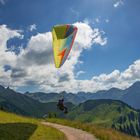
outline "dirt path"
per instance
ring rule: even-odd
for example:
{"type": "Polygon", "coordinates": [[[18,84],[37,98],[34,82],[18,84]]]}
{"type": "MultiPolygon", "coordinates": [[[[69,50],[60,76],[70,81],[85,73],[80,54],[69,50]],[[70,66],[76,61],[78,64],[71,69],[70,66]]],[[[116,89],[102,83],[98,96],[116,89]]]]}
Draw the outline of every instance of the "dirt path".
{"type": "Polygon", "coordinates": [[[68,140],[97,140],[93,135],[88,133],[88,132],[83,131],[79,129],[74,128],[66,126],[53,123],[46,122],[42,122],[42,124],[50,126],[56,128],[61,131],[65,134],[68,140]]]}

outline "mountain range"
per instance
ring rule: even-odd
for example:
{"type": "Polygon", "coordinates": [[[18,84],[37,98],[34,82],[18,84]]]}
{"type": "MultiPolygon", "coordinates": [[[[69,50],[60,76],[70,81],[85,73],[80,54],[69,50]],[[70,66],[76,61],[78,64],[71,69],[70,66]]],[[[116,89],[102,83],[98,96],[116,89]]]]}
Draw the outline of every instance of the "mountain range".
{"type": "Polygon", "coordinates": [[[95,93],[90,93],[80,92],[76,94],[70,93],[65,92],[65,91],[58,94],[59,93],[45,93],[41,92],[31,93],[26,93],[27,96],[44,103],[49,102],[55,102],[59,100],[60,98],[64,97],[64,98],[66,102],[70,102],[76,105],[77,105],[91,99],[95,100],[96,99],[108,99],[119,100],[124,102],[128,104],[136,109],[140,109],[140,83],[139,81],[135,83],[128,88],[124,90],[116,88],[112,88],[108,90],[105,90],[99,91],[95,93]]]}
{"type": "Polygon", "coordinates": [[[12,112],[22,115],[42,118],[42,117],[52,113],[56,114],[57,117],[85,122],[92,123],[99,126],[110,127],[125,133],[135,136],[140,136],[140,115],[139,110],[140,105],[139,101],[140,93],[140,82],[137,82],[128,88],[124,90],[113,88],[109,90],[99,91],[95,93],[87,93],[81,92],[77,94],[63,92],[59,94],[57,93],[43,93],[39,92],[35,93],[30,93],[22,94],[15,91],[9,88],[5,88],[2,86],[0,86],[0,109],[5,111],[12,112]],[[59,99],[63,97],[65,98],[65,104],[68,108],[69,112],[66,116],[62,111],[60,111],[57,107],[58,98],[59,99]]]}
{"type": "MultiPolygon", "coordinates": [[[[62,113],[56,108],[57,102],[42,103],[27,96],[23,94],[15,92],[15,91],[9,88],[5,88],[2,86],[0,86],[0,109],[10,112],[14,112],[14,113],[23,115],[28,116],[37,117],[41,117],[50,112],[55,112],[61,116],[64,114],[62,113]]],[[[66,104],[69,108],[73,107],[72,103],[66,103],[66,104]]]]}

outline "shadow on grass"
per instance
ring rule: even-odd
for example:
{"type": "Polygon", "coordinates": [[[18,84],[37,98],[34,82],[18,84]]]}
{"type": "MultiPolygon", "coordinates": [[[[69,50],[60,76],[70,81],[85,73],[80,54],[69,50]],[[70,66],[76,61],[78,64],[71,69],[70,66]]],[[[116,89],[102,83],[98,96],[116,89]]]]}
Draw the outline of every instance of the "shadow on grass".
{"type": "Polygon", "coordinates": [[[32,134],[33,134],[37,127],[37,125],[29,123],[0,123],[0,140],[28,140],[32,134]]]}

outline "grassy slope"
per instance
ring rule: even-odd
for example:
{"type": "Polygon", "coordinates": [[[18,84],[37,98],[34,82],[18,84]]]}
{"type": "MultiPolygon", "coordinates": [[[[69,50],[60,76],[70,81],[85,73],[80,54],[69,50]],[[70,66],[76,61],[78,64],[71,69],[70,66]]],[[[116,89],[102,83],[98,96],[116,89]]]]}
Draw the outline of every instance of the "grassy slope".
{"type": "Polygon", "coordinates": [[[111,127],[126,133],[129,134],[136,136],[140,136],[140,131],[139,133],[140,128],[139,123],[139,112],[138,112],[126,104],[120,101],[103,99],[98,99],[100,100],[90,100],[83,103],[75,107],[67,116],[70,119],[83,122],[89,122],[100,126],[111,127]]]}
{"type": "MultiPolygon", "coordinates": [[[[53,112],[57,114],[57,116],[63,116],[63,113],[57,109],[57,102],[42,103],[27,96],[23,94],[18,93],[10,89],[6,89],[6,88],[0,86],[0,109],[5,110],[3,111],[11,112],[22,115],[26,116],[39,117],[43,117],[44,115],[50,113],[48,112],[53,112]]],[[[66,107],[67,105],[69,109],[73,107],[72,103],[66,103],[66,107]]]]}
{"type": "Polygon", "coordinates": [[[66,139],[65,135],[61,132],[53,128],[42,125],[39,121],[35,119],[18,116],[14,114],[4,112],[0,111],[0,139],[5,140],[66,140],[66,139]]]}
{"type": "Polygon", "coordinates": [[[74,108],[73,109],[68,115],[69,118],[80,121],[85,122],[92,122],[98,124],[106,123],[111,126],[112,124],[112,120],[116,119],[120,116],[123,116],[127,114],[132,111],[135,113],[137,113],[137,112],[124,103],[120,102],[121,101],[102,99],[98,99],[100,100],[89,100],[83,103],[82,103],[74,108]]]}
{"type": "Polygon", "coordinates": [[[60,124],[70,126],[76,128],[78,128],[91,133],[95,135],[95,137],[99,138],[101,140],[140,140],[139,138],[132,137],[125,134],[119,132],[112,129],[106,128],[104,128],[90,124],[86,123],[82,123],[77,121],[73,121],[61,119],[47,119],[47,121],[60,124]]]}

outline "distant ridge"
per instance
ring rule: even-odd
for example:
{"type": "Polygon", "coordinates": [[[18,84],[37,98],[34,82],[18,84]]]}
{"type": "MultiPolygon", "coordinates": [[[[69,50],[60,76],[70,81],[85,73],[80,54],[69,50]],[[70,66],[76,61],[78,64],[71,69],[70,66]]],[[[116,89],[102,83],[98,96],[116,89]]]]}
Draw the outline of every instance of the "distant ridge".
{"type": "Polygon", "coordinates": [[[44,103],[47,102],[57,101],[60,98],[62,98],[62,95],[65,99],[65,101],[70,102],[71,102],[76,105],[78,105],[78,104],[86,101],[90,99],[109,99],[120,100],[124,102],[137,109],[140,109],[140,81],[136,82],[128,88],[124,90],[123,90],[116,88],[112,88],[108,90],[102,90],[95,93],[90,93],[80,92],[76,94],[63,92],[59,93],[60,94],[54,93],[45,93],[41,92],[31,93],[27,93],[26,95],[34,99],[44,103]]]}

